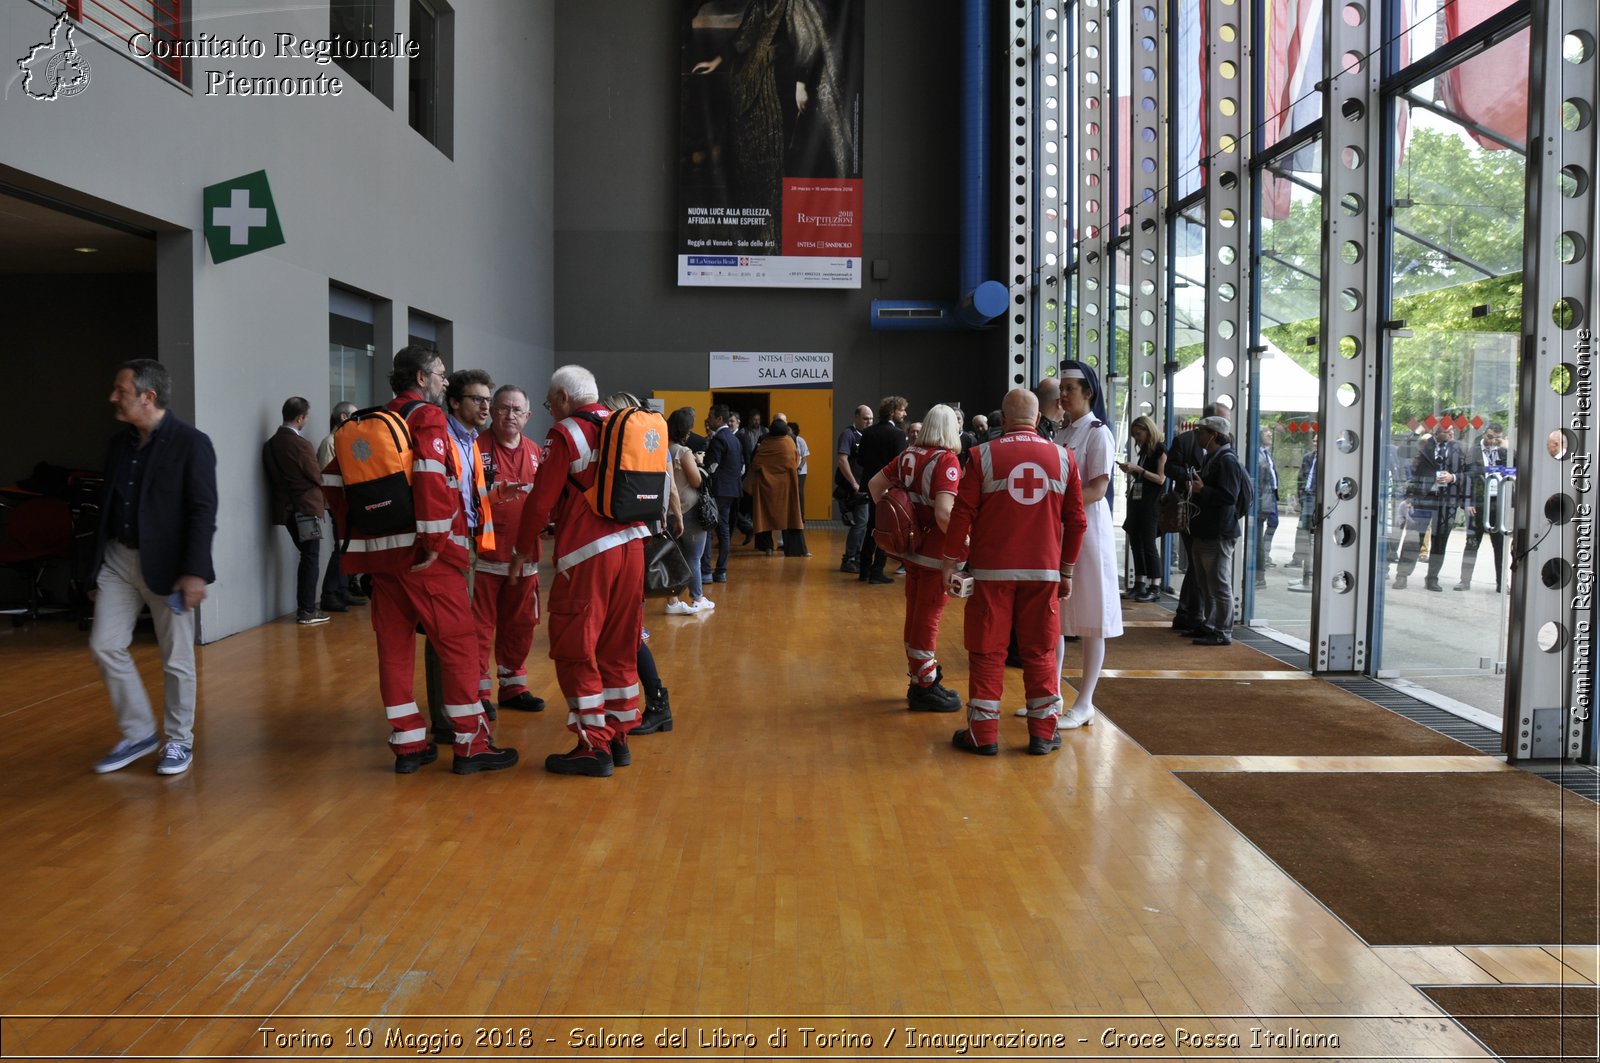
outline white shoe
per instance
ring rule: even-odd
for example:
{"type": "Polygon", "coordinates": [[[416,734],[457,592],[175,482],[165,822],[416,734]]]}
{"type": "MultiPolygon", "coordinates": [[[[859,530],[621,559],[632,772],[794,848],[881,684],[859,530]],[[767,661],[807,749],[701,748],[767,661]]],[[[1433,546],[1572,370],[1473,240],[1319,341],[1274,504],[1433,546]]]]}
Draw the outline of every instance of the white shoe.
{"type": "Polygon", "coordinates": [[[702,596],[693,600],[692,604],[697,610],[708,612],[716,609],[716,602],[706,597],[702,596]]]}
{"type": "Polygon", "coordinates": [[[693,615],[699,611],[696,604],[678,599],[673,599],[667,603],[665,611],[667,615],[693,615]]]}
{"type": "Polygon", "coordinates": [[[1019,708],[1015,711],[1014,715],[1018,717],[1026,717],[1029,711],[1025,706],[1019,708]]]}
{"type": "Polygon", "coordinates": [[[1097,711],[1093,705],[1071,708],[1061,715],[1058,721],[1058,730],[1075,729],[1092,724],[1097,711]]]}

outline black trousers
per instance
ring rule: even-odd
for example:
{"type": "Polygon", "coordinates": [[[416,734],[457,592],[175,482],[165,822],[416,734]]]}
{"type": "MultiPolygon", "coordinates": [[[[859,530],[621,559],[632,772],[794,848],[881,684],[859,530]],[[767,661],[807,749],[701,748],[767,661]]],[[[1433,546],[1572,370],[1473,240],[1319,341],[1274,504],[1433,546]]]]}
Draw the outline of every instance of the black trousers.
{"type": "Polygon", "coordinates": [[[1432,507],[1416,506],[1408,519],[1397,564],[1396,575],[1407,576],[1413,571],[1420,556],[1421,543],[1425,534],[1432,533],[1426,579],[1436,582],[1443,564],[1450,534],[1454,527],[1456,509],[1439,506],[1432,507]]]}
{"type": "Polygon", "coordinates": [[[320,538],[301,539],[292,517],[286,527],[299,552],[297,576],[297,609],[305,612],[314,611],[318,606],[317,592],[320,569],[320,538]]]}

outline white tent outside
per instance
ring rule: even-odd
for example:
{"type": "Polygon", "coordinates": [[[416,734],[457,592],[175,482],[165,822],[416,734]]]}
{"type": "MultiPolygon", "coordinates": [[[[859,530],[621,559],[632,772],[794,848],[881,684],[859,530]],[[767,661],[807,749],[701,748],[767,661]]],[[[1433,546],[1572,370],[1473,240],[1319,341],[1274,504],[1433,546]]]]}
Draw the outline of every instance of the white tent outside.
{"type": "MultiPolygon", "coordinates": [[[[1318,378],[1302,368],[1280,349],[1269,343],[1260,357],[1260,390],[1258,408],[1263,412],[1316,413],[1319,407],[1320,382],[1318,378]]],[[[1205,367],[1203,361],[1196,361],[1173,376],[1173,406],[1180,410],[1199,410],[1204,404],[1205,367]]]]}

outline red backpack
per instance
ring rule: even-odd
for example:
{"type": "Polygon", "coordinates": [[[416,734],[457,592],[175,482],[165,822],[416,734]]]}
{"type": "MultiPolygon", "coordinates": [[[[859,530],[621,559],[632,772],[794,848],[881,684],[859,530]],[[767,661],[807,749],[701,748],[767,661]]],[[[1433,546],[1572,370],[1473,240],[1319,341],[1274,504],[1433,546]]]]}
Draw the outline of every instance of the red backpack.
{"type": "Polygon", "coordinates": [[[922,531],[918,524],[909,492],[900,484],[891,484],[876,504],[873,532],[875,543],[887,553],[902,560],[918,551],[922,538],[922,531]]]}

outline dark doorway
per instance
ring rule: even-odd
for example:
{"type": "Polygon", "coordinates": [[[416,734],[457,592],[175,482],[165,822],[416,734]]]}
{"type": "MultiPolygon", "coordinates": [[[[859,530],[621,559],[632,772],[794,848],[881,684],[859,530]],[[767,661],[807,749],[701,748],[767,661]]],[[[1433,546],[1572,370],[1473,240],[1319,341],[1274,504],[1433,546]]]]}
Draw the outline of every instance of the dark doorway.
{"type": "Polygon", "coordinates": [[[770,392],[760,391],[712,391],[712,405],[725,404],[741,418],[741,426],[748,422],[751,411],[759,412],[763,426],[770,424],[770,392]]]}

